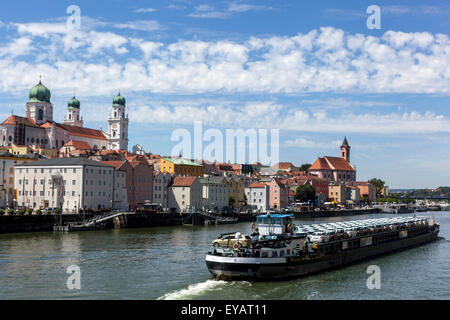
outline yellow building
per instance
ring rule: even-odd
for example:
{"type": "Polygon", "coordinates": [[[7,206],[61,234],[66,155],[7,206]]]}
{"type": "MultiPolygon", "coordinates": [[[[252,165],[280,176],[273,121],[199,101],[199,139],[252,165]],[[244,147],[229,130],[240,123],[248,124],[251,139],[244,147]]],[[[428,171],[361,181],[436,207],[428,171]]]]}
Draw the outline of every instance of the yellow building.
{"type": "Polygon", "coordinates": [[[32,151],[30,147],[23,145],[17,145],[13,144],[9,146],[8,145],[7,150],[8,152],[13,155],[25,155],[32,154],[32,151]]]}
{"type": "Polygon", "coordinates": [[[167,172],[171,174],[175,173],[180,176],[195,176],[202,177],[204,174],[204,170],[202,165],[187,160],[181,159],[161,158],[160,163],[160,172],[167,172]]]}
{"type": "Polygon", "coordinates": [[[330,184],[328,188],[329,190],[329,197],[330,201],[334,201],[338,203],[345,204],[346,202],[346,188],[345,184],[341,183],[336,183],[338,184],[330,184]]]}
{"type": "Polygon", "coordinates": [[[245,183],[242,178],[241,178],[237,176],[230,176],[232,177],[227,177],[226,176],[225,181],[229,188],[229,195],[234,198],[235,201],[233,205],[233,208],[239,208],[245,206],[245,183]]]}

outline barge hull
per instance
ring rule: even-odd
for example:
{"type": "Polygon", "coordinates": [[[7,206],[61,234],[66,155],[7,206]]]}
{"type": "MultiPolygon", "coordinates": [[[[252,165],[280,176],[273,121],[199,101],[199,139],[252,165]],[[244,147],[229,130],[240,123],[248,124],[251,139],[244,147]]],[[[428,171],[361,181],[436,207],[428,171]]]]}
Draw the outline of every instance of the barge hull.
{"type": "Polygon", "coordinates": [[[206,260],[207,269],[218,279],[223,280],[256,280],[263,281],[288,279],[306,275],[346,265],[361,260],[380,255],[413,247],[437,240],[439,228],[430,232],[412,237],[385,243],[378,245],[374,245],[351,250],[346,250],[339,253],[329,255],[321,259],[306,259],[300,256],[284,258],[285,262],[273,263],[241,263],[237,263],[226,258],[221,259],[207,255],[206,260]]]}

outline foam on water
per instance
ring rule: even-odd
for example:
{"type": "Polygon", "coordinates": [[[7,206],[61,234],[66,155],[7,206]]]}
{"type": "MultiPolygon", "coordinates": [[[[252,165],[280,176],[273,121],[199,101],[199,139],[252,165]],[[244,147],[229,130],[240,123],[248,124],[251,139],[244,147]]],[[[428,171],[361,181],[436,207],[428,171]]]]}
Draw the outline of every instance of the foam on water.
{"type": "Polygon", "coordinates": [[[157,300],[177,300],[188,299],[194,296],[199,295],[207,291],[213,290],[225,285],[228,282],[224,281],[212,280],[207,280],[207,281],[190,285],[187,288],[168,293],[158,298],[157,300]]]}

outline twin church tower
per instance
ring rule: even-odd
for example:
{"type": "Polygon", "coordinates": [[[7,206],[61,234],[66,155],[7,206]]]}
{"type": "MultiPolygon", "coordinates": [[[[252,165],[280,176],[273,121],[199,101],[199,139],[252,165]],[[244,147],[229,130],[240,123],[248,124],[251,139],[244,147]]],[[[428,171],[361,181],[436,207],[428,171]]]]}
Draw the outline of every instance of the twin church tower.
{"type": "Polygon", "coordinates": [[[51,102],[51,91],[40,82],[29,91],[29,99],[26,104],[25,117],[12,115],[0,125],[0,141],[3,146],[13,144],[54,149],[59,149],[72,140],[87,142],[92,149],[102,150],[128,150],[128,130],[129,120],[126,114],[126,100],[120,93],[114,98],[111,113],[108,118],[108,131],[104,132],[101,130],[86,128],[83,125],[83,119],[80,113],[80,109],[81,103],[75,96],[69,100],[66,115],[63,123],[58,123],[53,120],[53,105],[51,102]]]}

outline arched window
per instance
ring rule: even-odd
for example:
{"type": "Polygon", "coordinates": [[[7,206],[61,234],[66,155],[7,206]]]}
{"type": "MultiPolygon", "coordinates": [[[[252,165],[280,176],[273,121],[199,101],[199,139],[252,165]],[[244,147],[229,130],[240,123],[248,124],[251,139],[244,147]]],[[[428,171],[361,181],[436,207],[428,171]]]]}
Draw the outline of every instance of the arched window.
{"type": "Polygon", "coordinates": [[[69,114],[69,120],[71,120],[71,114],[69,114]]]}
{"type": "Polygon", "coordinates": [[[43,120],[43,111],[44,110],[40,109],[38,111],[38,120],[43,120]]]}
{"type": "Polygon", "coordinates": [[[117,112],[114,112],[114,116],[116,119],[117,116],[117,112]]]}
{"type": "Polygon", "coordinates": [[[113,131],[113,137],[116,137],[116,131],[113,131]]]}

